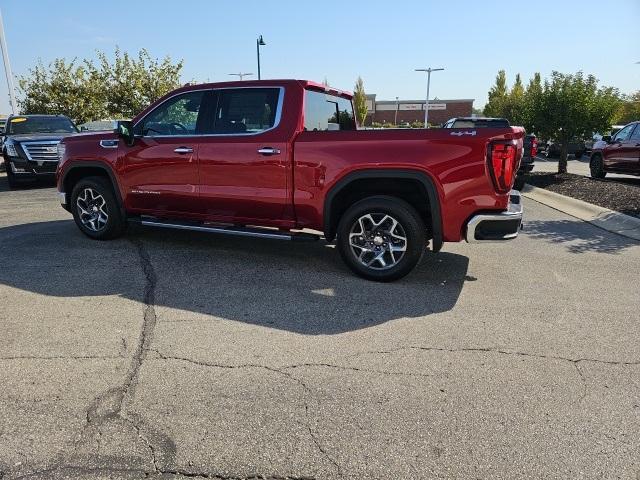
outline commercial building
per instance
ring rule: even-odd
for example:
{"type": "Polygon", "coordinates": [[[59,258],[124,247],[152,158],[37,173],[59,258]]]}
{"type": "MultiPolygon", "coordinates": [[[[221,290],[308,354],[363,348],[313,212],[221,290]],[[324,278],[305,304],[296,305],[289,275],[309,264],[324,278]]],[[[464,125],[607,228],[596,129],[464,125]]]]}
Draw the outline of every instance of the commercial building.
{"type": "MultiPolygon", "coordinates": [[[[369,126],[373,123],[385,123],[398,124],[412,123],[418,121],[423,123],[425,114],[425,100],[376,100],[376,94],[366,94],[367,114],[365,125],[369,126]]],[[[448,99],[446,100],[434,99],[429,101],[429,123],[432,125],[439,125],[454,117],[460,117],[471,116],[472,112],[474,99],[448,99]]]]}

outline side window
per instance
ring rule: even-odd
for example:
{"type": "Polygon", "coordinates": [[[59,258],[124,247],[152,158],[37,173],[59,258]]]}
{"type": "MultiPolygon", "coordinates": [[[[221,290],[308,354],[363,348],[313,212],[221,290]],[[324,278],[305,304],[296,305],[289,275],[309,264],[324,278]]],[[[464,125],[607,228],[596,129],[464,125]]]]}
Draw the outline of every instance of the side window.
{"type": "Polygon", "coordinates": [[[628,125],[619,131],[615,136],[615,141],[622,142],[624,142],[628,140],[635,125],[631,124],[632,125],[628,125]]]}
{"type": "Polygon", "coordinates": [[[629,138],[629,141],[638,143],[639,141],[640,143],[640,124],[636,124],[636,128],[635,129],[629,138]]]}
{"type": "Polygon", "coordinates": [[[281,89],[277,88],[239,88],[233,89],[219,90],[217,104],[213,118],[212,134],[229,134],[258,133],[276,127],[278,102],[281,89]]]}
{"type": "Polygon", "coordinates": [[[348,130],[356,130],[356,125],[353,107],[350,100],[316,91],[306,90],[305,95],[304,124],[304,131],[325,131],[348,130]]]}
{"type": "Polygon", "coordinates": [[[204,94],[203,90],[194,92],[188,92],[169,99],[149,113],[143,120],[136,125],[135,134],[146,136],[183,136],[194,135],[199,132],[197,127],[200,109],[204,94]]]}

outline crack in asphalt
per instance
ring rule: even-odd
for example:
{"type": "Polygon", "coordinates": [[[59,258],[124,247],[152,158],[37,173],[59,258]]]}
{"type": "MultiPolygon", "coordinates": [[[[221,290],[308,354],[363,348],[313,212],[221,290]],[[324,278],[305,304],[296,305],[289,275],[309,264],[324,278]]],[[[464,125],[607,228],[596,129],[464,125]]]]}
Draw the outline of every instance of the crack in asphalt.
{"type": "Polygon", "coordinates": [[[362,351],[342,358],[350,358],[357,357],[369,354],[389,354],[407,350],[428,351],[456,353],[462,353],[466,352],[475,353],[492,353],[506,355],[529,357],[543,359],[550,359],[575,363],[588,362],[609,365],[636,366],[640,365],[640,361],[622,361],[606,360],[590,358],[578,358],[576,359],[562,356],[538,354],[526,352],[506,350],[484,347],[473,347],[451,348],[435,347],[413,346],[405,346],[392,349],[373,351],[362,351]]]}
{"type": "Polygon", "coordinates": [[[247,364],[232,365],[226,364],[213,363],[195,360],[189,358],[163,354],[158,349],[153,349],[160,359],[168,360],[182,361],[200,366],[209,368],[232,369],[245,369],[249,368],[262,369],[281,375],[301,386],[305,393],[304,404],[306,421],[304,425],[308,431],[311,439],[315,446],[330,463],[334,465],[338,477],[342,477],[342,469],[338,462],[333,458],[318,439],[317,434],[311,427],[309,410],[310,410],[306,396],[312,396],[311,390],[307,384],[299,378],[283,370],[291,367],[277,368],[271,367],[264,365],[247,363],[247,364]]]}
{"type": "Polygon", "coordinates": [[[123,355],[71,355],[61,356],[57,355],[51,356],[41,356],[21,355],[16,356],[0,356],[0,361],[23,360],[90,360],[99,359],[97,360],[106,359],[118,359],[127,358],[123,355]]]}
{"type": "MultiPolygon", "coordinates": [[[[167,475],[216,480],[316,480],[316,477],[310,476],[272,475],[253,474],[240,476],[229,474],[210,472],[200,472],[178,469],[167,469],[151,472],[144,469],[109,467],[98,467],[94,468],[72,465],[66,465],[58,467],[43,469],[13,478],[16,480],[21,480],[34,479],[42,475],[59,472],[78,475],[79,474],[132,474],[143,475],[147,478],[151,478],[166,479],[167,475]]],[[[0,480],[4,478],[0,475],[0,480]]]]}

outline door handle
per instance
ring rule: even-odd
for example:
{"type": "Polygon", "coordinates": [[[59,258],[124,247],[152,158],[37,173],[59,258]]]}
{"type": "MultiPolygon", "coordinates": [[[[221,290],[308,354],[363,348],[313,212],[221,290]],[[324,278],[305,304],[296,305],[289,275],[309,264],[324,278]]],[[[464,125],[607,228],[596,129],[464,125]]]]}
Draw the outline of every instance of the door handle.
{"type": "Polygon", "coordinates": [[[278,149],[270,147],[264,147],[259,149],[258,150],[258,154],[259,153],[266,156],[273,155],[277,155],[281,153],[282,152],[278,149]]]}
{"type": "Polygon", "coordinates": [[[179,147],[175,149],[174,148],[174,152],[180,154],[182,154],[193,153],[193,149],[189,147],[179,147]]]}

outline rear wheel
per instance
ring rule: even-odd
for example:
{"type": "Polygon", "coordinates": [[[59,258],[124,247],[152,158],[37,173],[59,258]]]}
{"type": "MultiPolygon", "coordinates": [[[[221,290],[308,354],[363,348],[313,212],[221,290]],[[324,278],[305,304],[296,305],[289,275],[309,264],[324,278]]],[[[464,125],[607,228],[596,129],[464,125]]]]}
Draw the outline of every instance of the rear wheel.
{"type": "Polygon", "coordinates": [[[604,165],[603,160],[601,155],[597,154],[591,157],[590,164],[590,173],[592,178],[602,179],[607,175],[604,169],[604,165]]]}
{"type": "Polygon", "coordinates": [[[80,180],[73,189],[71,197],[71,210],[77,225],[83,233],[91,238],[101,240],[115,238],[121,235],[125,230],[126,222],[122,214],[110,183],[101,177],[88,177],[80,180]]]}
{"type": "Polygon", "coordinates": [[[347,266],[358,275],[370,280],[385,282],[401,278],[408,274],[418,263],[426,247],[425,225],[417,211],[407,203],[394,197],[376,196],[359,201],[350,207],[341,218],[337,230],[337,247],[347,266]]]}

